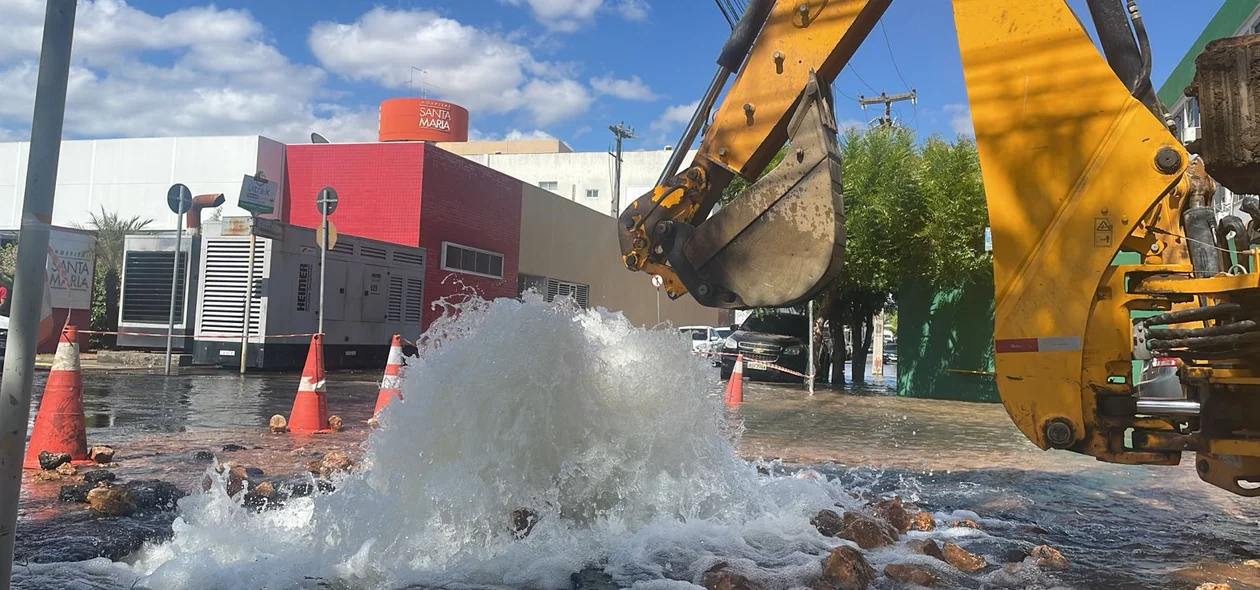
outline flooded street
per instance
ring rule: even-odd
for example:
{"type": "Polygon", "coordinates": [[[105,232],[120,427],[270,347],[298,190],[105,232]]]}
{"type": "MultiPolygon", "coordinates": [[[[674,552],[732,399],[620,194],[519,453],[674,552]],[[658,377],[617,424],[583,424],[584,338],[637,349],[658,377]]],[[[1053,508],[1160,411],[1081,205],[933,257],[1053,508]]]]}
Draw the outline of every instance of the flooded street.
{"type": "MultiPolygon", "coordinates": [[[[969,576],[940,569],[938,586],[969,588],[1194,588],[1200,581],[1231,581],[1234,588],[1260,588],[1260,569],[1242,563],[1260,556],[1260,505],[1199,482],[1188,460],[1176,468],[1117,467],[1065,452],[1042,452],[1022,437],[999,405],[897,398],[891,379],[849,391],[747,383],[741,408],[713,413],[723,384],[700,362],[655,351],[673,336],[594,323],[580,332],[526,306],[524,322],[571,344],[523,353],[519,362],[496,361],[488,339],[465,351],[449,345],[429,363],[415,361],[401,403],[375,432],[366,423],[377,395],[375,374],[330,373],[328,407],[347,424],[345,432],[304,436],[268,433],[268,418],[291,409],[297,375],[190,374],[170,377],[87,372],[84,377],[89,443],[115,445],[118,481],[161,478],[192,494],[173,512],[137,519],[93,519],[82,505],[58,501],[59,483],[26,480],[18,534],[17,588],[399,588],[569,588],[568,574],[593,566],[610,576],[609,587],[680,588],[720,560],[745,569],[765,588],[804,587],[837,540],[820,536],[807,522],[819,508],[854,509],[866,498],[895,494],[933,514],[940,529],[903,536],[903,543],[867,552],[874,566],[927,559],[909,554],[904,539],[950,540],[987,559],[989,567],[969,576]],[[275,482],[305,477],[305,464],[331,450],[345,450],[371,468],[334,481],[337,491],[294,500],[282,508],[255,514],[224,493],[221,475],[208,492],[200,491],[214,457],[260,468],[275,482]],[[507,513],[523,505],[540,514],[538,527],[524,540],[503,539],[507,513]],[[1064,570],[1040,570],[1025,555],[1042,543],[1062,550],[1072,565],[1064,570]],[[665,385],[634,367],[645,354],[671,382],[665,385]],[[591,334],[616,341],[616,347],[595,352],[581,340],[591,334]],[[979,530],[948,525],[963,518],[977,521],[979,530]],[[728,436],[738,437],[740,459],[732,459],[728,436]],[[81,561],[101,554],[121,562],[81,561]],[[564,377],[546,367],[568,367],[564,377]]],[[[905,587],[880,576],[875,588],[905,587]]]]}

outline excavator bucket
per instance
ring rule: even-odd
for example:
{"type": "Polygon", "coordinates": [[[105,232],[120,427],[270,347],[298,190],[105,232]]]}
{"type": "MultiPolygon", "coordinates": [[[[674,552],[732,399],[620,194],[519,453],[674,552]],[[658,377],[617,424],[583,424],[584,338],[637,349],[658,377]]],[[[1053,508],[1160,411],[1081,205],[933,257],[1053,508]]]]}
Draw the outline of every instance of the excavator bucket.
{"type": "Polygon", "coordinates": [[[682,261],[677,251],[670,253],[671,267],[692,266],[703,283],[690,289],[700,302],[722,308],[787,307],[810,300],[838,275],[842,267],[845,239],[844,213],[840,161],[835,120],[826,97],[828,89],[813,76],[800,98],[787,128],[789,141],[783,161],[735,199],[692,230],[681,246],[682,261]]]}

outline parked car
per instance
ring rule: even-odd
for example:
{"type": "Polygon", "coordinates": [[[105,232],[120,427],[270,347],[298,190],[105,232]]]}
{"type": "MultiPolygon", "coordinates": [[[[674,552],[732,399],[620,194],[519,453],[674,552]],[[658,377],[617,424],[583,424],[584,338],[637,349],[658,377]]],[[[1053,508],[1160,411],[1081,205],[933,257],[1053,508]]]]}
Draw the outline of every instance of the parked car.
{"type": "Polygon", "coordinates": [[[1185,397],[1180,378],[1180,361],[1174,358],[1166,357],[1161,357],[1144,361],[1137,386],[1138,396],[1147,397],[1180,399],[1185,397]]]}
{"type": "MultiPolygon", "coordinates": [[[[723,342],[723,352],[743,354],[744,360],[743,374],[750,379],[771,381],[802,382],[803,378],[770,368],[770,363],[804,374],[808,365],[808,321],[806,316],[791,314],[776,314],[759,317],[750,317],[723,342]]],[[[721,365],[721,378],[730,379],[736,357],[723,355],[721,365]]]]}
{"type": "Polygon", "coordinates": [[[715,328],[708,326],[684,326],[679,328],[680,333],[687,335],[691,338],[692,351],[699,353],[707,353],[713,351],[719,346],[722,339],[717,334],[715,328]]]}
{"type": "Polygon", "coordinates": [[[5,355],[7,347],[7,334],[9,327],[9,318],[4,316],[0,316],[0,367],[3,367],[5,355]]]}

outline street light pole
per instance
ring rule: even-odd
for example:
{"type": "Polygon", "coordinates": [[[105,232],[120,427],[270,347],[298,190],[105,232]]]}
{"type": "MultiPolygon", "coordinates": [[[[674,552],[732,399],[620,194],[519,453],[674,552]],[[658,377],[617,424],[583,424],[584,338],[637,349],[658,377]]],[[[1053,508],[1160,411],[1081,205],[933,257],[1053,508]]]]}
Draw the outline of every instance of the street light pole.
{"type": "Polygon", "coordinates": [[[76,0],[48,0],[46,7],[19,240],[14,282],[7,356],[0,379],[0,399],[10,400],[0,406],[0,590],[9,590],[13,569],[13,552],[30,407],[37,333],[46,278],[47,254],[54,200],[72,45],[76,0]]]}

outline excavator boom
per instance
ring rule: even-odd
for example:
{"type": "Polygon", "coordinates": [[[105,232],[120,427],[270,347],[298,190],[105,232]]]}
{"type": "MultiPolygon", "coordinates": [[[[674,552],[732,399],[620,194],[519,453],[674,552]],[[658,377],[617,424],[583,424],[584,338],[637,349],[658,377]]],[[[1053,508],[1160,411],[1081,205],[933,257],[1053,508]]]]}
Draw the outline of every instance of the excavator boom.
{"type": "MultiPolygon", "coordinates": [[[[1197,451],[1196,468],[1204,480],[1235,493],[1260,496],[1260,425],[1260,327],[1251,319],[1260,300],[1260,258],[1251,248],[1260,219],[1217,221],[1210,208],[1215,186],[1207,171],[1221,170],[1235,190],[1253,191],[1260,182],[1260,151],[1229,130],[1257,128],[1260,105],[1245,66],[1260,57],[1260,38],[1207,50],[1228,54],[1200,67],[1203,80],[1192,87],[1205,105],[1225,105],[1229,113],[1204,113],[1205,129],[1215,120],[1222,135],[1204,139],[1211,148],[1195,160],[1169,129],[1169,118],[1151,89],[1149,45],[1134,0],[1088,0],[1105,58],[1064,0],[953,0],[953,12],[992,228],[995,293],[995,363],[1000,396],[1015,424],[1040,447],[1065,449],[1120,463],[1176,465],[1184,451],[1197,451]],[[1158,403],[1142,398],[1132,378],[1132,361],[1158,355],[1180,359],[1185,399],[1158,403]],[[1115,265],[1120,252],[1136,253],[1138,264],[1115,265]]],[[[833,283],[842,269],[845,231],[841,170],[829,86],[887,9],[891,0],[752,0],[720,56],[717,73],[656,188],[631,202],[618,219],[623,262],[629,269],[660,274],[674,299],[689,292],[702,304],[722,308],[782,307],[810,300],[833,283]],[[753,183],[744,193],[714,212],[724,190],[736,175],[753,183]],[[702,141],[691,165],[682,168],[682,157],[702,130],[702,141]],[[773,170],[761,174],[785,143],[785,157],[773,170]],[[732,74],[734,79],[720,104],[717,99],[732,74]]]]}

